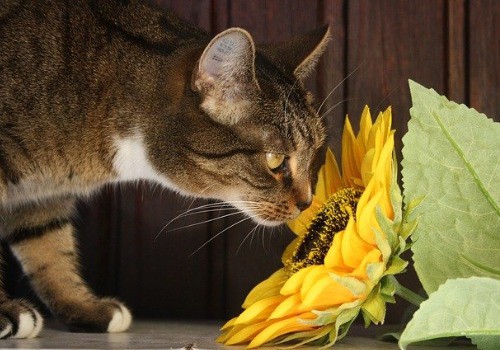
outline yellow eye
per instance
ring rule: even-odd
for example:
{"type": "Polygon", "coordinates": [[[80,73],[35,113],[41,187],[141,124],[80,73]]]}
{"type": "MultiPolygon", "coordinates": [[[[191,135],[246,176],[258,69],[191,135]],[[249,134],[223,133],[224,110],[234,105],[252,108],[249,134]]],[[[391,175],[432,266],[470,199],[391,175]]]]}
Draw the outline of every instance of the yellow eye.
{"type": "Polygon", "coordinates": [[[270,170],[275,170],[282,166],[285,160],[285,155],[281,154],[268,152],[267,154],[266,152],[266,161],[267,165],[270,170]]]}

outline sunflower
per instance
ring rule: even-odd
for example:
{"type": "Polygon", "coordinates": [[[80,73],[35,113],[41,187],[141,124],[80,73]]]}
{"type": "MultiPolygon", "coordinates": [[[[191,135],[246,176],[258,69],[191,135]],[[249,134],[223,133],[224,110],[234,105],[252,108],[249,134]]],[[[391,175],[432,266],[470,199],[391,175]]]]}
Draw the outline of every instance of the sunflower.
{"type": "Polygon", "coordinates": [[[408,248],[406,240],[416,225],[415,221],[410,222],[406,210],[403,218],[401,196],[396,177],[397,172],[394,154],[394,132],[391,128],[392,117],[390,108],[380,114],[373,124],[369,109],[365,106],[360,121],[359,133],[355,135],[348,117],[345,121],[342,139],[342,174],[331,151],[327,150],[325,162],[320,170],[312,205],[288,225],[297,237],[289,244],[282,257],[283,267],[255,287],[248,295],[243,304],[245,311],[222,326],[222,335],[216,340],[227,345],[248,343],[249,348],[292,341],[298,346],[306,343],[330,346],[345,335],[349,327],[361,311],[366,325],[383,323],[385,316],[385,303],[394,301],[394,295],[399,285],[393,276],[405,269],[407,262],[400,258],[400,254],[408,248]]]}

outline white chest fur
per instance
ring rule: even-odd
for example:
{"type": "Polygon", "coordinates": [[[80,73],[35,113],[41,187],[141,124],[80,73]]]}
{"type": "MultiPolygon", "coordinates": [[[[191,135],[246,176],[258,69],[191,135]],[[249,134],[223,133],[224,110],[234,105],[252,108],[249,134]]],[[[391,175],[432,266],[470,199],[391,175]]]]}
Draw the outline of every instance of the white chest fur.
{"type": "Polygon", "coordinates": [[[128,181],[149,180],[157,182],[172,189],[176,189],[170,180],[165,176],[159,173],[153,166],[149,160],[147,151],[143,136],[139,133],[137,133],[132,136],[124,138],[115,138],[114,145],[116,148],[116,153],[113,159],[113,168],[117,176],[117,181],[128,181]]]}

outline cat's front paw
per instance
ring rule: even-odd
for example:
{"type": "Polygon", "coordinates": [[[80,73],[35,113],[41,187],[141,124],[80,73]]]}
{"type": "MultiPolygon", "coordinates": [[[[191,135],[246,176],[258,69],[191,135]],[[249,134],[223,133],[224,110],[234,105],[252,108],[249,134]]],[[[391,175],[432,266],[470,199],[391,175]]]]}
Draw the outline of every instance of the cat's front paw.
{"type": "Polygon", "coordinates": [[[66,323],[71,330],[77,332],[108,332],[112,333],[125,331],[130,327],[132,320],[131,314],[127,307],[114,299],[105,298],[94,300],[92,303],[83,305],[78,305],[71,308],[71,315],[64,317],[66,323]]]}
{"type": "Polygon", "coordinates": [[[114,302],[120,307],[114,311],[113,316],[111,320],[108,325],[107,332],[113,333],[126,331],[130,326],[132,319],[131,314],[127,307],[122,304],[118,302],[114,302]]]}
{"type": "Polygon", "coordinates": [[[37,336],[43,328],[43,319],[39,312],[30,304],[23,300],[7,300],[0,303],[0,339],[11,338],[32,338],[37,336]]]}

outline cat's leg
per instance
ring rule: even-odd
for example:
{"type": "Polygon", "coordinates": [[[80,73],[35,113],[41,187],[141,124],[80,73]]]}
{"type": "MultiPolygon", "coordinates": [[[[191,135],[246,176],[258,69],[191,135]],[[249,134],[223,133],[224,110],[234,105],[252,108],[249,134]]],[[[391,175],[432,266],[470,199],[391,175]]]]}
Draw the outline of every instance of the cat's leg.
{"type": "Polygon", "coordinates": [[[81,278],[78,269],[77,253],[71,220],[74,202],[72,198],[59,198],[53,200],[16,209],[12,216],[11,225],[7,239],[14,253],[21,263],[24,271],[29,278],[37,294],[55,314],[73,330],[96,332],[118,332],[125,331],[131,324],[131,315],[127,308],[121,303],[113,299],[96,297],[81,278]]]}

